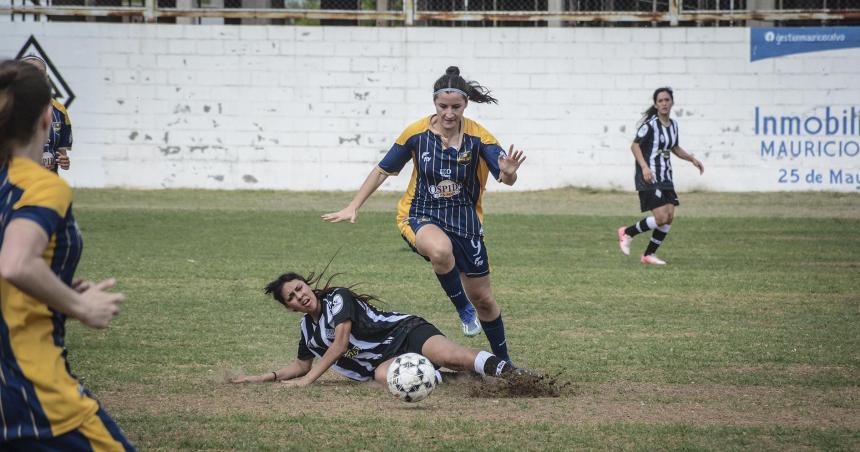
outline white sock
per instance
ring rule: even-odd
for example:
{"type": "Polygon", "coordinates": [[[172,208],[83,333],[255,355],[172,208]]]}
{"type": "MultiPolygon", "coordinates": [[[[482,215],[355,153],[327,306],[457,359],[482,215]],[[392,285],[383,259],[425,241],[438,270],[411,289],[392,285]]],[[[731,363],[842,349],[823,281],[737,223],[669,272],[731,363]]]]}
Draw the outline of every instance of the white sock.
{"type": "Polygon", "coordinates": [[[482,375],[486,375],[484,368],[486,362],[490,357],[495,356],[490,353],[485,351],[479,351],[475,359],[474,364],[474,368],[476,372],[482,375]]]}
{"type": "MultiPolygon", "coordinates": [[[[665,233],[668,233],[671,227],[671,224],[667,224],[657,227],[657,229],[665,233]]],[[[652,218],[654,217],[649,217],[652,218]]]]}
{"type": "Polygon", "coordinates": [[[656,220],[654,216],[650,216],[646,218],[646,223],[651,230],[656,229],[658,226],[656,220]]]}

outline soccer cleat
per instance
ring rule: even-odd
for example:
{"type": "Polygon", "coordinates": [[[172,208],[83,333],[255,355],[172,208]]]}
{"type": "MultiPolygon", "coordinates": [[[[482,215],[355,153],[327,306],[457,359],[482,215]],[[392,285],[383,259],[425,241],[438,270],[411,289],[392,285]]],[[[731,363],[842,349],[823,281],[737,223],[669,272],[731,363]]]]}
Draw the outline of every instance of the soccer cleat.
{"type": "Polygon", "coordinates": [[[481,333],[482,329],[481,325],[474,308],[470,303],[465,310],[458,312],[462,324],[463,334],[467,337],[474,337],[481,333]]]}
{"type": "Polygon", "coordinates": [[[643,255],[640,260],[641,264],[652,265],[666,265],[666,262],[662,260],[655,255],[651,254],[652,255],[643,255]]]}
{"type": "Polygon", "coordinates": [[[621,251],[625,256],[629,256],[630,252],[630,242],[632,241],[632,237],[628,236],[625,232],[626,227],[621,226],[617,231],[618,238],[621,251]]]}
{"type": "Polygon", "coordinates": [[[477,317],[478,316],[474,316],[470,321],[461,321],[463,333],[466,337],[472,337],[476,336],[482,332],[482,327],[477,317]]]}
{"type": "Polygon", "coordinates": [[[544,376],[537,372],[526,368],[516,367],[509,363],[503,370],[499,376],[501,378],[509,380],[539,380],[544,378],[544,376]]]}

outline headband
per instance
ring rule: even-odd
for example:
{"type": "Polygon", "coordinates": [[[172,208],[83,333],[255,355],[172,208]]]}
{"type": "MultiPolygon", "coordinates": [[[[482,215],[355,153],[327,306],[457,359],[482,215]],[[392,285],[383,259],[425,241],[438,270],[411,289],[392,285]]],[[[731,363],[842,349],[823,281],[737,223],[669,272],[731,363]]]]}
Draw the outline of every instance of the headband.
{"type": "Polygon", "coordinates": [[[35,55],[31,54],[25,56],[20,58],[20,61],[32,60],[36,60],[46,65],[46,61],[41,58],[35,55]]]}
{"type": "Polygon", "coordinates": [[[456,93],[461,95],[468,99],[468,94],[462,90],[456,88],[452,88],[448,87],[450,88],[442,88],[434,92],[433,95],[434,97],[442,93],[456,93]]]}

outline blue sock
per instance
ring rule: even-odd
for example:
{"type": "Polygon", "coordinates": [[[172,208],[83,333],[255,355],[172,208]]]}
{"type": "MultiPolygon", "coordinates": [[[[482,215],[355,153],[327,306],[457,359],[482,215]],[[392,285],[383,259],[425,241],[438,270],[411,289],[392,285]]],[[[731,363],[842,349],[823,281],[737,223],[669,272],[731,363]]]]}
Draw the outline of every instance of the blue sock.
{"type": "Polygon", "coordinates": [[[475,311],[464,290],[460,279],[459,272],[455,266],[451,271],[444,275],[436,274],[437,277],[443,289],[451,301],[455,306],[462,321],[467,322],[474,318],[475,311]]]}
{"type": "Polygon", "coordinates": [[[502,359],[508,362],[511,362],[507,346],[505,332],[501,314],[497,319],[490,321],[481,320],[482,327],[491,347],[493,354],[502,359]]]}

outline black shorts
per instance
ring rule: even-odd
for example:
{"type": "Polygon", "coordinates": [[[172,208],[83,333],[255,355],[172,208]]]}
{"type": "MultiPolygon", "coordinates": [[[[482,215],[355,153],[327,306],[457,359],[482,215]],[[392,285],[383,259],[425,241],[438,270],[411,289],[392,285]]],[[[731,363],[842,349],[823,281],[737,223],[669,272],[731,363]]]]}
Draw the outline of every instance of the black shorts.
{"type": "Polygon", "coordinates": [[[406,338],[398,354],[413,353],[422,354],[423,345],[432,337],[438,335],[444,335],[439,329],[422,318],[416,317],[412,325],[409,326],[409,330],[406,334],[406,338]]]}
{"type": "Polygon", "coordinates": [[[639,191],[640,207],[642,212],[646,212],[660,207],[664,205],[671,204],[678,206],[679,202],[676,191],[669,189],[655,189],[653,190],[647,190],[639,191]]]}

